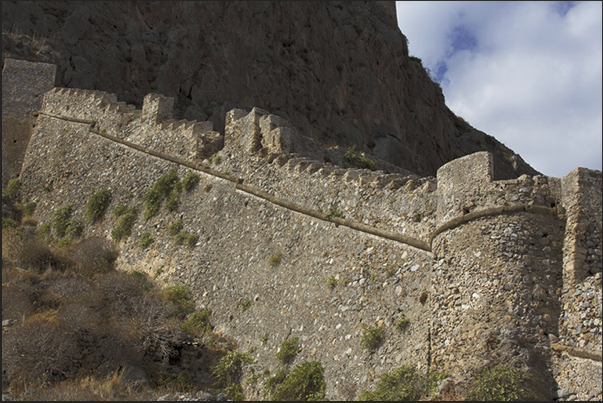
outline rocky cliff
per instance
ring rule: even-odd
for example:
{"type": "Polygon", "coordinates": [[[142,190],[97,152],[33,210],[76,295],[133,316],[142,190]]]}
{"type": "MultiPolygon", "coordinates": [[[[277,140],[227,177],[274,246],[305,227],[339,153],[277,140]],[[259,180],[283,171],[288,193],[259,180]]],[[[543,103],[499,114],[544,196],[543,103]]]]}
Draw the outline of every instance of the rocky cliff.
{"type": "Polygon", "coordinates": [[[362,151],[420,175],[432,175],[446,162],[477,151],[491,151],[494,156],[496,179],[507,179],[537,172],[496,139],[470,126],[447,108],[441,88],[429,78],[419,59],[408,56],[407,40],[397,26],[393,2],[2,2],[3,63],[6,57],[57,64],[57,86],[101,90],[117,94],[119,100],[138,105],[148,92],[155,91],[175,98],[175,115],[180,118],[213,121],[214,129],[223,133],[225,113],[233,108],[251,109],[256,106],[286,118],[305,135],[325,146],[356,146],[362,151]]]}

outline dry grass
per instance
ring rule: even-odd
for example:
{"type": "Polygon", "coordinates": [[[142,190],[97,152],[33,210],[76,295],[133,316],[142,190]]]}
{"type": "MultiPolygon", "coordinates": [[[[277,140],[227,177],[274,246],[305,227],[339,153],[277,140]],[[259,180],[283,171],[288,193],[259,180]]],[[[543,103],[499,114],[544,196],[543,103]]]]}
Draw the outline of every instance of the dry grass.
{"type": "Polygon", "coordinates": [[[13,287],[2,285],[2,320],[10,319],[19,320],[30,315],[34,312],[34,308],[28,297],[21,291],[13,287]]]}
{"type": "Polygon", "coordinates": [[[25,400],[46,401],[125,401],[154,400],[155,396],[151,396],[147,393],[141,392],[136,390],[124,382],[124,369],[116,369],[104,377],[93,376],[80,377],[76,379],[64,381],[47,387],[38,389],[30,396],[25,400]]]}
{"type": "Polygon", "coordinates": [[[23,226],[30,227],[36,227],[37,225],[37,220],[32,216],[24,216],[21,221],[21,225],[23,226]]]}
{"type": "MultiPolygon", "coordinates": [[[[144,368],[150,381],[170,370],[173,359],[178,360],[180,344],[191,337],[183,329],[185,315],[174,301],[170,301],[148,276],[135,272],[131,273],[116,271],[114,265],[120,251],[114,242],[104,238],[91,238],[63,246],[49,246],[35,236],[35,230],[21,225],[16,228],[2,228],[3,319],[17,320],[11,326],[3,329],[2,346],[3,391],[26,400],[155,400],[163,390],[159,386],[154,389],[141,388],[147,381],[124,381],[122,368],[130,364],[144,368]]],[[[200,336],[210,355],[217,358],[236,349],[236,344],[230,339],[213,331],[200,336]]],[[[212,381],[203,379],[187,382],[183,377],[177,387],[196,389],[201,384],[212,389],[212,381]]]]}

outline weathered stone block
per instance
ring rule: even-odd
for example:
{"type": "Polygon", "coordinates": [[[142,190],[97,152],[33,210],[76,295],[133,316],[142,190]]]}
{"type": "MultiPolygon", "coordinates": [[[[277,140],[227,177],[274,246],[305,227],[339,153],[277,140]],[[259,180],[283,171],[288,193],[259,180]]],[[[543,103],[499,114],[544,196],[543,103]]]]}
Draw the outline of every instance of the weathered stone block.
{"type": "Polygon", "coordinates": [[[160,94],[150,93],[143,99],[142,116],[142,120],[151,124],[156,124],[172,118],[173,114],[174,98],[164,96],[160,94]]]}

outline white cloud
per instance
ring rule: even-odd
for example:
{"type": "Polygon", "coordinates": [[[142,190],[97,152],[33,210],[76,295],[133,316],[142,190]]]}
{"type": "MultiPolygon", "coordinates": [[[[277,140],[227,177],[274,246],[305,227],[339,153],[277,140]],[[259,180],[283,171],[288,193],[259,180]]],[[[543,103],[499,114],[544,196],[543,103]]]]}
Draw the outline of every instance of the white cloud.
{"type": "Polygon", "coordinates": [[[495,137],[519,154],[533,167],[547,175],[562,177],[578,165],[601,170],[602,106],[602,2],[579,2],[574,5],[564,2],[397,2],[399,28],[409,38],[411,54],[421,58],[425,66],[438,74],[449,108],[479,129],[495,137]]]}

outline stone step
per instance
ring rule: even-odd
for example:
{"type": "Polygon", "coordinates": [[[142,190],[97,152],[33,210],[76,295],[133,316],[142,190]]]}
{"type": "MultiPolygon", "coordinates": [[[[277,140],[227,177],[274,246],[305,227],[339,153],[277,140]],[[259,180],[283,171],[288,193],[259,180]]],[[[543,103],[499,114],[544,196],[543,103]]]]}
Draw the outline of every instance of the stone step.
{"type": "Polygon", "coordinates": [[[361,174],[365,173],[365,169],[347,169],[345,174],[343,175],[342,179],[347,183],[349,183],[356,182],[361,174]]]}
{"type": "Polygon", "coordinates": [[[326,162],[315,174],[317,175],[324,178],[328,176],[334,171],[338,169],[335,165],[327,163],[326,162]]]}
{"type": "Polygon", "coordinates": [[[293,158],[288,161],[285,166],[286,169],[290,172],[300,172],[308,166],[312,161],[302,157],[296,157],[298,158],[293,158]]]}
{"type": "Polygon", "coordinates": [[[279,167],[281,167],[287,163],[293,156],[286,154],[282,154],[273,160],[273,163],[277,165],[279,167]]]}
{"type": "Polygon", "coordinates": [[[313,174],[323,168],[324,164],[322,163],[315,162],[311,162],[305,170],[305,172],[309,174],[313,174]]]}

